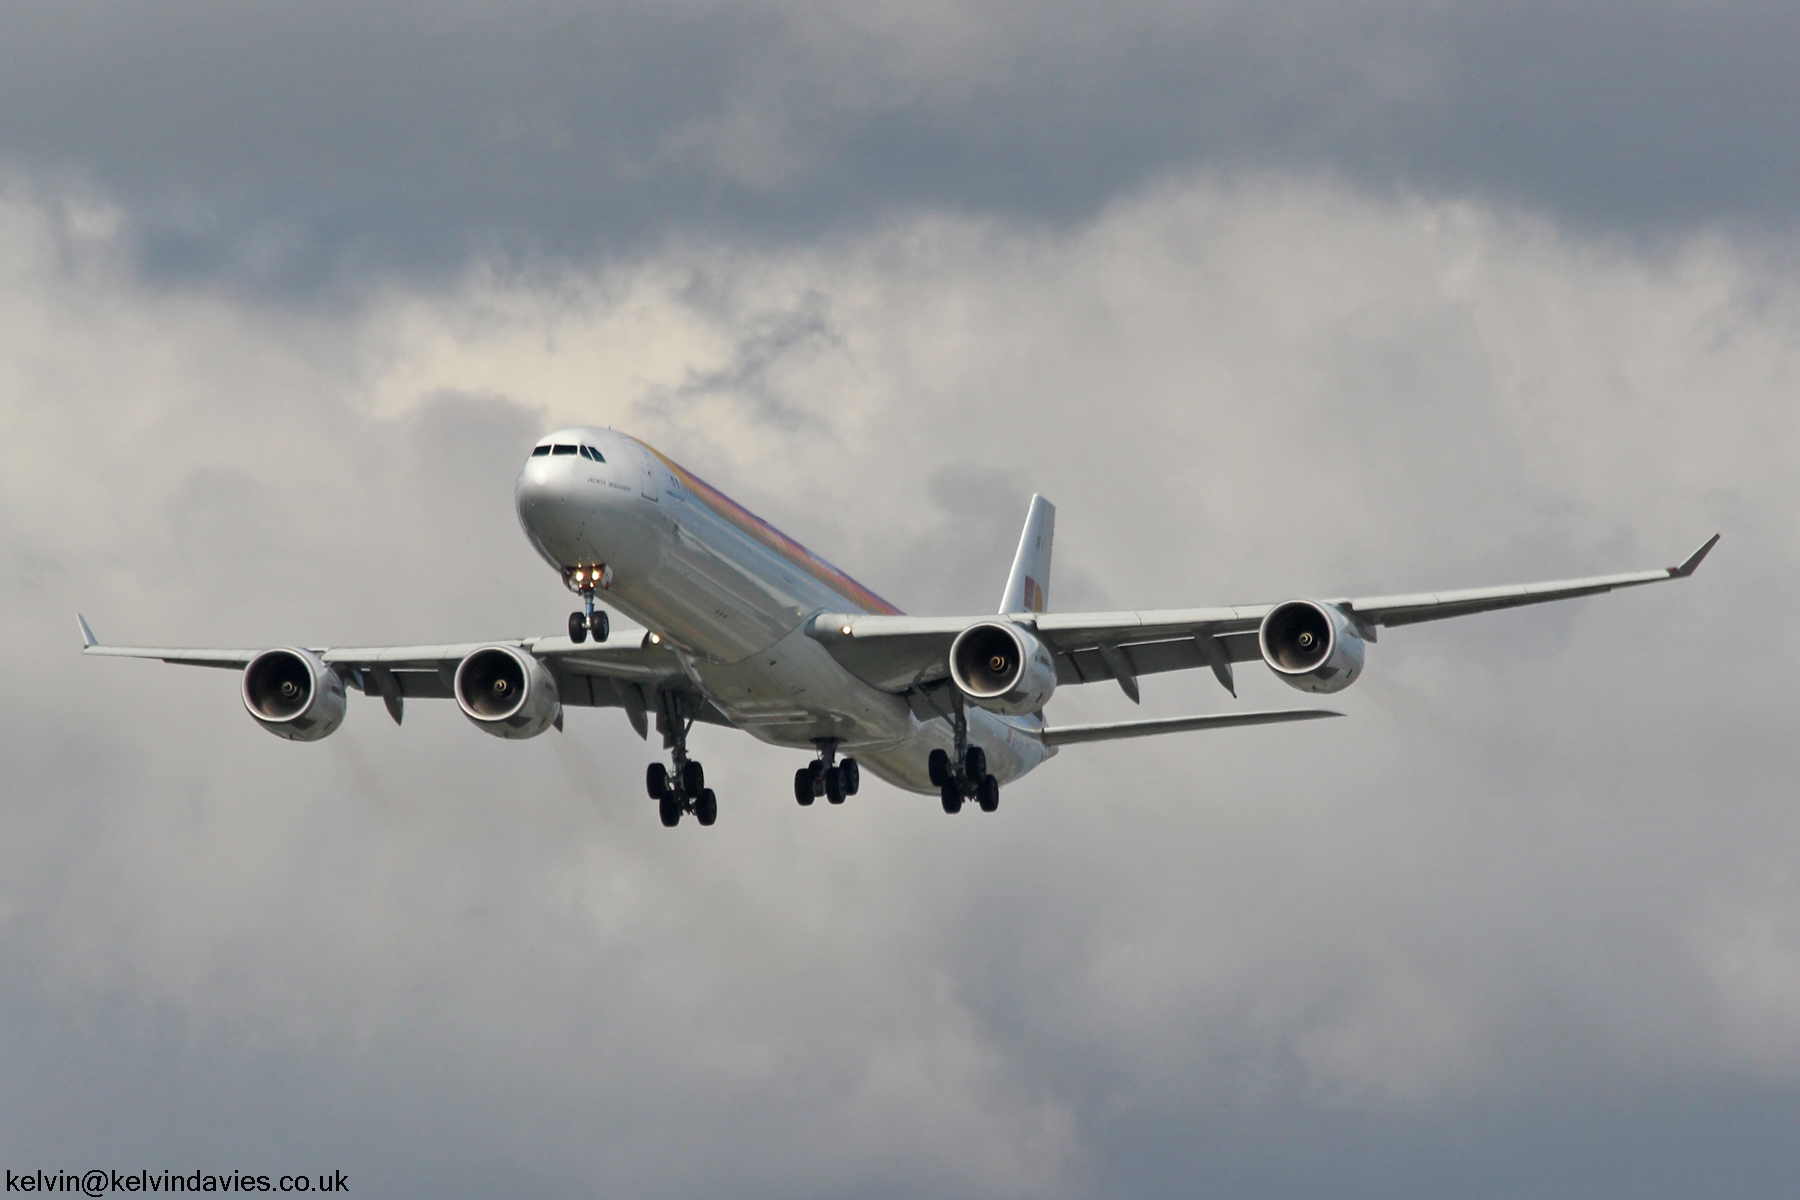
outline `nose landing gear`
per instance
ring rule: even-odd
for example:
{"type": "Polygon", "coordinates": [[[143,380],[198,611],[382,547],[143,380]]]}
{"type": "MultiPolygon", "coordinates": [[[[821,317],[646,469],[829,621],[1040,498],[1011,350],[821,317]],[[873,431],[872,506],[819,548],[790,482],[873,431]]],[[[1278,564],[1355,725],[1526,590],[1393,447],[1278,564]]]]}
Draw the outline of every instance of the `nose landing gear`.
{"type": "Polygon", "coordinates": [[[610,631],[609,615],[603,610],[597,611],[595,605],[595,590],[610,588],[613,576],[611,568],[603,564],[596,566],[578,566],[564,569],[565,584],[582,597],[584,611],[569,614],[568,635],[571,641],[579,644],[585,641],[590,631],[597,643],[606,641],[610,631]]]}
{"type": "Polygon", "coordinates": [[[839,763],[834,763],[838,743],[836,739],[818,739],[819,757],[812,763],[797,770],[794,783],[796,800],[802,806],[810,806],[818,796],[823,796],[832,804],[842,804],[846,798],[857,794],[860,784],[860,768],[854,758],[846,757],[839,763]]]}

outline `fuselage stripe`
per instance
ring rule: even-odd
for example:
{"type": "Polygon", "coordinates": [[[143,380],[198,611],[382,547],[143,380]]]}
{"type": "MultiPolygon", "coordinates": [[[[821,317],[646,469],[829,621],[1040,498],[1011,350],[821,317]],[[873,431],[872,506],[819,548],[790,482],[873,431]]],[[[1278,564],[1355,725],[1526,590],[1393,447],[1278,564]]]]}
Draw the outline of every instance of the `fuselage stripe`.
{"type": "Polygon", "coordinates": [[[714,513],[735,527],[767,546],[791,564],[838,592],[865,612],[901,616],[901,610],[745,508],[656,449],[640,442],[644,447],[670,470],[680,482],[714,513]]]}

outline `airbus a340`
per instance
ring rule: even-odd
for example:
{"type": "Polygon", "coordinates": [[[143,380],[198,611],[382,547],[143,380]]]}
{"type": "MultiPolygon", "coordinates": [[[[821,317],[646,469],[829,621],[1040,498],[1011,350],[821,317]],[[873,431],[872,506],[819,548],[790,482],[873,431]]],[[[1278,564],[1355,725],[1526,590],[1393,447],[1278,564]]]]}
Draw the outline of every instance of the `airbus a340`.
{"type": "Polygon", "coordinates": [[[1379,628],[1581,596],[1691,575],[1719,538],[1716,534],[1679,566],[1557,582],[1357,599],[1300,599],[1246,606],[1093,613],[1051,613],[1047,601],[1055,509],[1034,495],[996,615],[910,617],[655,450],[615,430],[581,427],[554,432],[533,448],[516,483],[515,504],[525,535],[582,603],[563,634],[508,642],[359,648],[177,649],[102,645],[81,618],[84,653],[238,669],[244,706],[260,726],[283,738],[310,743],[332,734],[345,718],[349,689],[380,697],[397,724],[408,698],[450,698],[480,730],[499,737],[524,740],[561,727],[566,706],[621,708],[642,738],[653,722],[671,759],[649,765],[646,787],[667,827],[691,813],[704,826],[717,820],[718,800],[686,745],[694,721],[738,728],[766,742],[812,753],[793,778],[796,801],[839,803],[858,792],[862,768],[906,791],[937,795],[948,814],[971,802],[992,813],[1002,788],[1072,743],[1337,716],[1316,707],[1073,726],[1048,726],[1042,712],[1058,686],[1113,680],[1136,702],[1140,675],[1205,667],[1235,696],[1233,664],[1260,659],[1285,683],[1310,694],[1339,692],[1357,680],[1379,628]],[[642,627],[614,637],[598,597],[642,627]]]}

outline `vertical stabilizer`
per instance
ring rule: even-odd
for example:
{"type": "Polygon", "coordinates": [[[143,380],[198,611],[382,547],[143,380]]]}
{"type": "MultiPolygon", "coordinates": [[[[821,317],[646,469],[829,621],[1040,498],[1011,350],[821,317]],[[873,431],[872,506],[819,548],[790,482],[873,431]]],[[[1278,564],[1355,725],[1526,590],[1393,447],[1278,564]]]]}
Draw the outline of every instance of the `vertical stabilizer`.
{"type": "Polygon", "coordinates": [[[999,609],[999,613],[1040,612],[1046,611],[1054,527],[1055,507],[1041,495],[1033,495],[1020,541],[999,609]]]}

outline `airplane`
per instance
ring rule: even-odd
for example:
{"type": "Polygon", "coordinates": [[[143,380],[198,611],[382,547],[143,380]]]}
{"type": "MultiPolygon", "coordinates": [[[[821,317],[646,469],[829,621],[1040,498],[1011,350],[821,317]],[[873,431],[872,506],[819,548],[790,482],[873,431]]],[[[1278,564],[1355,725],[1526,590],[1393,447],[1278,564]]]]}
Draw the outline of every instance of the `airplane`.
{"type": "Polygon", "coordinates": [[[645,787],[666,827],[691,813],[703,827],[716,823],[719,802],[686,741],[695,722],[740,729],[771,745],[808,750],[813,757],[793,778],[796,802],[840,804],[859,791],[862,766],[902,791],[938,796],[945,812],[997,810],[1000,791],[1070,744],[1341,716],[1331,709],[1305,708],[1061,726],[1047,724],[1043,709],[1058,687],[1111,680],[1138,703],[1140,676],[1206,667],[1235,699],[1234,664],[1262,660],[1282,682],[1310,694],[1335,694],[1358,680],[1378,629],[1576,597],[1690,576],[1720,539],[1716,533],[1677,567],[1534,584],[1352,599],[1301,598],[1257,605],[1090,613],[1053,613],[1047,605],[1055,508],[1034,494],[995,615],[910,617],[649,445],[612,429],[571,426],[536,443],[515,484],[515,510],[527,539],[581,602],[562,635],[463,644],[346,648],[184,649],[103,645],[78,613],[84,653],[240,670],[242,703],[259,726],[287,740],[310,743],[333,734],[346,716],[348,690],[379,698],[398,725],[407,699],[451,699],[477,728],[500,738],[525,739],[563,728],[565,707],[619,707],[642,739],[653,722],[671,761],[650,763],[645,787]],[[639,625],[616,639],[600,599],[639,625]]]}

